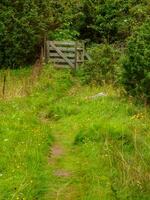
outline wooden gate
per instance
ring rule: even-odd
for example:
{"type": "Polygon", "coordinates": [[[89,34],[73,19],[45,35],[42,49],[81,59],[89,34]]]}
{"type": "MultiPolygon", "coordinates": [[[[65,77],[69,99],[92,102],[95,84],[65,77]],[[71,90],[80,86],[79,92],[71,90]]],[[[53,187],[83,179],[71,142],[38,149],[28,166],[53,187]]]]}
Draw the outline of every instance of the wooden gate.
{"type": "Polygon", "coordinates": [[[47,41],[46,44],[46,58],[48,62],[52,62],[55,66],[62,67],[66,66],[67,68],[68,66],[75,69],[81,64],[84,63],[85,57],[85,43],[83,42],[65,41],[47,41]]]}

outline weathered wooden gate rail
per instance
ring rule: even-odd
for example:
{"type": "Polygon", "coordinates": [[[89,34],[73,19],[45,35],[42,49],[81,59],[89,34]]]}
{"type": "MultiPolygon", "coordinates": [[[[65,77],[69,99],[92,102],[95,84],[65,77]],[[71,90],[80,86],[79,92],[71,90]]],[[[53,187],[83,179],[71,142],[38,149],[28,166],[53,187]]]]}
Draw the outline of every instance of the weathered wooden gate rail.
{"type": "Polygon", "coordinates": [[[69,66],[76,69],[80,64],[84,63],[85,59],[86,56],[88,60],[88,56],[85,50],[85,44],[86,43],[77,41],[78,42],[72,41],[47,41],[46,44],[46,60],[51,62],[55,65],[60,67],[69,66]]]}

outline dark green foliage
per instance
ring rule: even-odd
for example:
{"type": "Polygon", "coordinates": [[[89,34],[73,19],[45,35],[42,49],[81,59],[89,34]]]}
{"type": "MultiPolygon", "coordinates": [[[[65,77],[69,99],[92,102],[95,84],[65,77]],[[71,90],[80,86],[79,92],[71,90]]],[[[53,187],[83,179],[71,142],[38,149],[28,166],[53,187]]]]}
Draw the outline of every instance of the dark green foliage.
{"type": "Polygon", "coordinates": [[[69,1],[63,0],[65,1],[59,2],[59,7],[64,11],[60,13],[61,28],[58,29],[56,36],[62,38],[73,36],[72,38],[75,38],[75,36],[81,39],[89,39],[94,42],[99,43],[104,42],[106,39],[108,43],[120,42],[124,44],[126,38],[128,38],[132,33],[135,27],[140,26],[149,14],[149,10],[150,4],[149,0],[117,0],[81,0],[83,1],[75,0],[69,1]]]}
{"type": "Polygon", "coordinates": [[[130,94],[139,98],[146,99],[144,100],[150,101],[150,20],[147,20],[132,36],[129,40],[128,44],[128,48],[126,54],[123,64],[124,71],[123,72],[123,81],[126,91],[130,94]]]}
{"type": "Polygon", "coordinates": [[[108,0],[104,1],[100,1],[100,3],[93,3],[94,10],[93,13],[93,19],[91,24],[89,25],[95,34],[95,40],[98,41],[102,41],[106,38],[108,42],[123,41],[130,35],[132,34],[133,28],[139,24],[146,18],[146,14],[148,13],[148,1],[143,1],[141,4],[139,1],[129,0],[123,0],[125,1],[120,0],[116,1],[117,0],[108,0]]]}
{"type": "Polygon", "coordinates": [[[82,23],[82,18],[84,17],[84,13],[82,11],[83,2],[79,0],[65,1],[67,0],[59,0],[57,1],[58,13],[58,17],[57,15],[58,20],[60,23],[56,30],[54,31],[50,31],[49,33],[49,37],[50,39],[59,40],[75,40],[80,35],[79,30],[82,23]]]}
{"type": "Polygon", "coordinates": [[[110,45],[106,44],[102,44],[100,45],[96,45],[95,47],[91,48],[89,53],[90,53],[92,60],[85,63],[81,70],[81,77],[84,83],[94,83],[99,84],[110,83],[114,83],[115,79],[117,75],[117,62],[120,54],[119,51],[118,51],[110,45]]]}
{"type": "Polygon", "coordinates": [[[44,37],[47,36],[51,39],[64,40],[70,39],[73,40],[77,38],[80,39],[89,39],[97,43],[106,41],[109,43],[119,42],[119,46],[124,46],[126,40],[133,32],[134,28],[142,24],[149,14],[149,7],[150,5],[149,0],[138,1],[132,0],[104,0],[106,1],[98,0],[74,0],[70,1],[64,0],[29,0],[23,1],[13,0],[15,1],[2,0],[0,4],[0,67],[17,67],[21,65],[31,64],[39,56],[40,48],[43,43],[44,37]]]}
{"type": "MultiPolygon", "coordinates": [[[[84,25],[81,29],[82,36],[90,38],[96,42],[101,42],[105,39],[109,40],[108,41],[112,40],[111,41],[115,39],[117,34],[118,34],[119,30],[117,30],[118,28],[117,23],[119,23],[119,21],[123,22],[123,20],[121,20],[121,17],[124,7],[119,1],[110,1],[108,0],[104,1],[100,1],[94,0],[96,1],[87,1],[84,3],[84,7],[83,11],[85,14],[85,18],[84,25]],[[121,7],[122,9],[122,10],[120,9],[121,7]]],[[[125,19],[125,17],[127,16],[123,15],[125,19]]]]}
{"type": "Polygon", "coordinates": [[[1,1],[0,6],[0,67],[16,67],[34,62],[35,58],[38,57],[40,47],[43,41],[44,36],[48,30],[52,26],[51,11],[51,1],[47,0],[39,1],[41,0],[33,1],[28,0],[24,1],[8,1],[4,0],[6,1],[1,1]]]}

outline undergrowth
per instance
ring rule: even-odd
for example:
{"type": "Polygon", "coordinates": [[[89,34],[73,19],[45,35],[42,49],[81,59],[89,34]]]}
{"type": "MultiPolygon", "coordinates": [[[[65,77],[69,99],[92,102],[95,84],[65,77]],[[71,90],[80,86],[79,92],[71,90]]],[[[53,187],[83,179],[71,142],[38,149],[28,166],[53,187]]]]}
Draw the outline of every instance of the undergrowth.
{"type": "MultiPolygon", "coordinates": [[[[73,200],[136,200],[148,200],[150,195],[149,189],[150,187],[150,153],[149,149],[150,139],[149,133],[150,129],[149,124],[149,108],[145,108],[139,105],[134,105],[131,101],[120,96],[119,92],[115,90],[110,86],[97,87],[81,86],[77,79],[73,78],[68,70],[57,70],[45,68],[42,74],[32,88],[27,96],[19,98],[1,100],[0,105],[0,158],[0,199],[23,199],[27,200],[40,199],[55,199],[50,196],[44,198],[46,193],[52,189],[57,182],[52,177],[48,161],[49,149],[56,135],[60,134],[60,142],[69,145],[66,147],[71,149],[67,160],[62,164],[69,165],[73,168],[74,176],[70,178],[72,184],[76,191],[75,195],[69,198],[73,200]],[[106,92],[107,96],[94,99],[92,96],[100,92],[106,92]],[[73,158],[73,163],[71,164],[73,158]]],[[[62,180],[63,187],[65,191],[66,180],[62,180]]],[[[59,200],[65,200],[70,199],[59,196],[59,200]]]]}
{"type": "Polygon", "coordinates": [[[54,133],[60,131],[64,135],[71,135],[72,147],[75,151],[76,161],[77,163],[75,180],[78,194],[74,199],[89,200],[97,200],[101,199],[106,200],[114,200],[118,199],[123,200],[148,200],[150,195],[149,189],[150,185],[150,176],[149,172],[150,160],[149,146],[150,138],[149,133],[150,129],[149,124],[149,110],[139,105],[134,105],[131,101],[120,96],[119,93],[109,86],[102,87],[76,86],[71,89],[68,96],[62,98],[53,108],[53,110],[59,119],[53,130],[54,133]],[[95,99],[91,98],[95,94],[107,91],[108,96],[95,99]]]}
{"type": "MultiPolygon", "coordinates": [[[[6,95],[0,101],[0,173],[0,200],[13,200],[20,199],[18,200],[26,199],[24,200],[42,199],[47,190],[49,180],[48,167],[48,156],[50,149],[50,147],[54,139],[51,133],[51,126],[47,123],[45,116],[46,110],[49,105],[52,105],[53,101],[57,101],[72,84],[71,79],[69,81],[69,73],[63,72],[57,72],[47,68],[38,79],[36,83],[32,84],[30,80],[30,72],[25,69],[10,71],[7,75],[6,95]],[[25,86],[28,92],[24,92],[24,88],[21,84],[22,80],[29,84],[25,86]]],[[[3,78],[4,72],[1,70],[1,81],[3,78]]],[[[2,80],[1,84],[3,84],[2,80]]]]}

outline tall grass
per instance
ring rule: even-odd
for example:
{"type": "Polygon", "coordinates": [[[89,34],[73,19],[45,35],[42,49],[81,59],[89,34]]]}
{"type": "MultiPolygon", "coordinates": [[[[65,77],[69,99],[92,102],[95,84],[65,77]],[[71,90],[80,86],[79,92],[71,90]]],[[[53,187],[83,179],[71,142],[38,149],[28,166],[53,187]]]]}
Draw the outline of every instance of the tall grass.
{"type": "Polygon", "coordinates": [[[79,129],[75,138],[74,144],[80,146],[80,165],[79,178],[81,183],[83,183],[82,188],[87,187],[84,195],[83,193],[83,199],[121,199],[121,200],[125,199],[148,200],[150,196],[149,186],[150,188],[150,152],[149,146],[150,138],[149,133],[150,129],[149,124],[149,114],[144,109],[139,106],[135,106],[119,98],[113,97],[106,97],[106,98],[95,101],[86,102],[85,108],[81,118],[85,118],[82,128],[79,129]]]}
{"type": "MultiPolygon", "coordinates": [[[[75,155],[73,172],[75,170],[75,177],[72,184],[75,185],[77,193],[73,199],[88,200],[92,200],[107,199],[114,200],[118,199],[123,200],[148,200],[150,196],[149,187],[150,189],[150,153],[149,149],[150,137],[149,133],[150,129],[149,122],[149,108],[145,108],[139,105],[135,105],[129,100],[120,96],[112,87],[106,86],[102,88],[76,85],[69,91],[67,95],[62,98],[50,109],[53,116],[58,118],[54,118],[52,131],[54,135],[59,132],[64,143],[70,141],[75,155]],[[103,91],[107,91],[108,96],[95,99],[89,98],[93,95],[103,91]]],[[[60,197],[63,200],[66,198],[60,197]]],[[[67,162],[71,162],[69,159],[67,162]]]]}
{"type": "Polygon", "coordinates": [[[134,105],[131,101],[120,96],[119,93],[110,86],[99,87],[81,86],[77,79],[73,78],[68,70],[56,70],[46,67],[35,84],[29,88],[29,92],[24,93],[23,98],[11,98],[14,96],[18,96],[19,86],[20,79],[28,80],[28,75],[24,77],[24,72],[18,71],[13,74],[16,81],[10,84],[12,88],[7,94],[7,98],[0,100],[0,199],[20,199],[31,200],[36,199],[43,200],[55,199],[51,192],[58,188],[63,194],[59,196],[59,200],[101,200],[149,200],[150,194],[149,187],[150,189],[150,131],[149,108],[145,108],[139,105],[134,105]],[[51,145],[56,136],[60,139],[58,141],[70,149],[69,154],[64,158],[63,165],[73,171],[73,176],[69,182],[71,188],[67,188],[68,180],[60,180],[52,175],[51,167],[48,163],[48,157],[51,145]],[[89,98],[100,92],[106,92],[108,96],[95,99],[89,98]],[[70,196],[66,197],[69,192],[70,196]]]}
{"type": "MultiPolygon", "coordinates": [[[[24,199],[28,200],[39,199],[41,200],[47,190],[49,180],[48,157],[53,138],[51,134],[51,127],[45,116],[46,116],[47,105],[54,103],[52,101],[58,98],[70,85],[68,77],[66,84],[62,81],[67,75],[59,72],[55,75],[55,71],[47,68],[43,72],[34,85],[26,85],[30,77],[30,70],[24,69],[7,72],[6,92],[4,97],[0,101],[0,173],[0,199],[5,200],[24,199]],[[55,76],[59,77],[59,81],[55,81],[55,76]]],[[[1,71],[1,81],[3,78],[5,72],[1,71]]],[[[1,83],[1,87],[2,89],[3,80],[1,83]]]]}
{"type": "Polygon", "coordinates": [[[10,98],[26,96],[29,93],[31,88],[32,88],[33,84],[31,81],[31,69],[29,68],[21,68],[23,69],[11,70],[10,69],[4,70],[0,70],[0,98],[10,99],[10,98]],[[4,79],[5,77],[5,81],[4,83],[4,79]]]}

